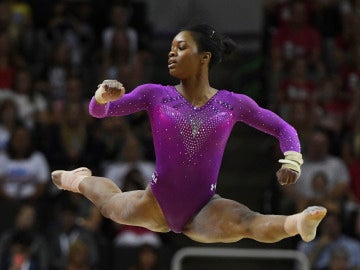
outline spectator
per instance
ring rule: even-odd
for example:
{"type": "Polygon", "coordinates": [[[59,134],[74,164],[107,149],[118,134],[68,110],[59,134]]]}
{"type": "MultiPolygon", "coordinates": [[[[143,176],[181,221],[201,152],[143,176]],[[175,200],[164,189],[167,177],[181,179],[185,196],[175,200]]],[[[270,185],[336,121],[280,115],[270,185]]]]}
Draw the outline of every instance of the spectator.
{"type": "Polygon", "coordinates": [[[66,104],[63,109],[63,114],[60,123],[54,123],[48,128],[46,151],[48,157],[52,166],[56,167],[60,166],[64,166],[67,168],[71,168],[75,166],[82,166],[85,164],[89,164],[95,171],[98,170],[99,162],[103,158],[102,147],[89,130],[91,127],[86,121],[87,114],[85,115],[83,103],[77,102],[71,102],[66,104]]]}
{"type": "Polygon", "coordinates": [[[19,117],[18,116],[18,111],[17,106],[13,99],[9,98],[5,99],[0,102],[0,149],[1,151],[5,150],[8,146],[8,143],[12,134],[16,127],[21,122],[19,117]]]}
{"type": "Polygon", "coordinates": [[[334,55],[334,39],[341,32],[343,27],[340,13],[339,4],[342,1],[334,0],[330,0],[326,1],[320,0],[316,0],[312,2],[311,0],[313,8],[311,16],[311,21],[314,26],[319,32],[323,40],[322,49],[323,52],[322,57],[326,69],[332,72],[336,71],[337,64],[334,55]]]}
{"type": "Polygon", "coordinates": [[[137,50],[133,52],[131,50],[129,37],[124,29],[116,29],[113,34],[109,50],[104,52],[102,62],[100,73],[100,77],[103,78],[121,79],[124,84],[129,86],[130,89],[132,89],[141,82],[143,74],[144,59],[142,58],[140,53],[137,50]]]}
{"type": "Polygon", "coordinates": [[[92,269],[112,269],[112,258],[111,247],[112,247],[110,239],[107,238],[102,230],[102,227],[105,220],[98,209],[94,205],[87,203],[87,208],[85,213],[81,215],[81,218],[79,218],[78,223],[83,229],[87,236],[86,238],[89,243],[87,253],[89,254],[88,263],[92,269]]]}
{"type": "Polygon", "coordinates": [[[347,236],[342,233],[342,225],[340,215],[334,213],[328,212],[327,216],[324,218],[324,222],[320,226],[320,234],[311,242],[305,242],[301,241],[298,246],[298,250],[305,253],[308,257],[310,261],[311,269],[318,270],[331,266],[331,262],[334,258],[334,252],[340,248],[348,254],[348,261],[350,269],[360,267],[360,242],[357,240],[347,236]]]}
{"type": "Polygon", "coordinates": [[[49,261],[48,262],[47,243],[43,233],[38,230],[39,223],[37,219],[37,215],[36,210],[32,205],[28,204],[24,204],[20,206],[20,207],[16,215],[15,222],[12,226],[2,233],[0,237],[0,260],[4,262],[8,256],[12,256],[9,253],[13,247],[14,243],[12,242],[19,236],[31,236],[30,242],[28,248],[28,255],[32,258],[36,259],[38,265],[37,269],[42,270],[47,270],[49,261]]]}
{"type": "Polygon", "coordinates": [[[158,251],[157,249],[150,245],[144,245],[139,248],[136,262],[127,270],[158,270],[162,269],[160,266],[160,260],[159,256],[158,251]]]}
{"type": "Polygon", "coordinates": [[[91,258],[89,253],[88,246],[84,242],[80,240],[76,240],[71,244],[69,252],[69,256],[66,268],[64,269],[69,270],[88,270],[92,269],[89,262],[91,258]]]}
{"type": "Polygon", "coordinates": [[[348,226],[349,224],[347,231],[346,231],[348,235],[360,241],[360,209],[359,207],[355,209],[351,212],[351,213],[348,220],[348,226]]]}
{"type": "Polygon", "coordinates": [[[56,43],[51,51],[50,61],[47,63],[45,72],[44,76],[45,81],[49,84],[49,95],[51,99],[64,98],[66,91],[66,84],[67,80],[74,72],[74,68],[71,62],[71,54],[70,47],[68,43],[64,41],[60,41],[56,43]]]}
{"type": "Polygon", "coordinates": [[[7,1],[10,3],[11,15],[11,23],[10,27],[12,35],[15,40],[19,40],[22,36],[26,35],[26,31],[28,31],[32,24],[32,9],[30,5],[26,2],[21,0],[15,0],[11,1],[7,1]]]}
{"type": "Polygon", "coordinates": [[[291,2],[290,11],[290,22],[278,28],[273,35],[271,46],[271,55],[272,61],[270,89],[272,98],[276,95],[277,90],[279,86],[279,82],[284,75],[294,59],[295,58],[303,58],[308,64],[315,75],[317,77],[325,71],[321,60],[322,48],[322,41],[319,31],[309,24],[306,4],[302,1],[297,0],[291,2]]]}
{"type": "Polygon", "coordinates": [[[327,177],[325,173],[321,171],[320,171],[315,174],[314,174],[311,185],[312,187],[313,193],[313,197],[308,199],[304,201],[302,206],[299,206],[299,208],[303,207],[307,207],[313,204],[314,203],[325,206],[328,210],[339,213],[341,209],[341,202],[340,204],[338,200],[332,200],[328,193],[329,188],[328,187],[328,181],[327,177]]]}
{"type": "MultiPolygon", "coordinates": [[[[82,241],[87,244],[87,249],[94,249],[93,242],[89,241],[88,235],[81,226],[77,225],[78,211],[77,206],[70,201],[65,201],[59,204],[60,209],[56,212],[55,221],[56,221],[50,229],[49,234],[49,242],[50,264],[50,269],[55,270],[65,270],[70,258],[69,256],[77,256],[72,249],[74,244],[78,241],[82,241]]],[[[75,258],[76,262],[79,258],[75,258]]]]}
{"type": "Polygon", "coordinates": [[[10,35],[6,32],[0,33],[0,91],[8,90],[7,91],[11,90],[13,84],[15,79],[15,74],[17,65],[16,61],[17,53],[14,47],[13,41],[11,40],[10,35]]]}
{"type": "Polygon", "coordinates": [[[105,166],[109,163],[122,159],[123,148],[125,144],[128,134],[131,130],[125,118],[123,117],[116,117],[112,118],[108,118],[104,119],[100,122],[100,128],[95,130],[95,132],[98,131],[96,134],[103,145],[104,153],[104,160],[102,165],[105,166]]]}
{"type": "Polygon", "coordinates": [[[30,249],[33,239],[32,235],[27,232],[18,232],[14,234],[11,240],[11,244],[8,251],[8,255],[1,260],[0,265],[1,270],[32,270],[39,269],[37,258],[31,255],[30,249]]]}
{"type": "Polygon", "coordinates": [[[94,48],[94,32],[92,26],[88,23],[87,13],[82,12],[84,7],[91,9],[91,5],[87,5],[87,3],[80,3],[77,5],[71,1],[64,1],[62,0],[55,3],[53,11],[53,16],[49,22],[48,27],[48,35],[51,43],[55,44],[60,42],[64,42],[68,45],[69,53],[69,61],[72,67],[80,67],[82,63],[84,63],[90,55],[90,51],[94,48]]]}
{"type": "Polygon", "coordinates": [[[280,114],[284,116],[286,120],[287,116],[286,112],[288,112],[294,103],[303,103],[309,111],[315,109],[315,100],[316,86],[309,78],[308,72],[308,68],[306,60],[302,58],[297,58],[292,61],[291,65],[291,69],[289,77],[281,81],[278,103],[280,107],[280,114]]]}
{"type": "Polygon", "coordinates": [[[289,114],[287,116],[288,121],[298,132],[298,134],[299,138],[303,145],[304,145],[306,141],[310,135],[313,131],[316,125],[316,120],[314,116],[315,112],[315,108],[310,108],[303,102],[295,102],[288,108],[289,110],[285,113],[289,114]]]}
{"type": "Polygon", "coordinates": [[[339,156],[341,155],[341,140],[343,139],[346,128],[347,122],[347,116],[349,112],[350,108],[350,104],[348,100],[349,99],[344,96],[344,92],[335,77],[329,76],[323,79],[319,84],[317,92],[317,103],[316,112],[314,115],[314,119],[318,128],[320,128],[328,134],[329,138],[329,152],[334,155],[339,156]]]}
{"type": "Polygon", "coordinates": [[[324,132],[318,131],[314,131],[305,145],[303,170],[298,182],[295,185],[284,187],[285,200],[294,203],[296,208],[302,207],[302,203],[314,199],[318,196],[317,191],[313,189],[313,180],[315,175],[320,172],[323,172],[327,180],[325,194],[328,195],[324,199],[341,204],[347,195],[350,181],[348,169],[343,161],[339,158],[330,154],[329,155],[328,138],[324,132]]]}
{"type": "Polygon", "coordinates": [[[352,52],[351,55],[351,60],[346,63],[346,65],[343,65],[342,68],[339,73],[341,84],[340,86],[344,95],[342,97],[349,105],[352,100],[352,99],[356,94],[357,91],[359,91],[360,85],[360,47],[355,47],[352,52]]]}
{"type": "Polygon", "coordinates": [[[348,131],[347,135],[343,141],[343,157],[347,164],[349,169],[350,175],[350,186],[349,199],[347,203],[347,206],[349,210],[360,207],[360,139],[359,141],[360,135],[360,118],[355,116],[354,121],[352,126],[353,128],[348,131]]]}
{"type": "Polygon", "coordinates": [[[7,227],[13,220],[15,212],[19,204],[25,202],[34,203],[38,211],[42,206],[41,201],[45,196],[49,178],[49,166],[48,161],[43,152],[37,149],[34,144],[32,131],[23,126],[16,127],[11,135],[8,147],[0,155],[0,177],[1,181],[0,188],[1,212],[8,217],[3,221],[1,225],[7,227]]]}
{"type": "Polygon", "coordinates": [[[61,123],[63,117],[65,113],[66,108],[65,103],[77,103],[83,107],[83,113],[87,112],[88,102],[89,102],[84,96],[84,88],[82,80],[76,76],[70,76],[66,82],[66,90],[63,97],[59,97],[53,100],[51,104],[51,108],[52,120],[53,123],[61,123]]]}
{"type": "Polygon", "coordinates": [[[121,154],[121,159],[108,164],[104,170],[104,175],[112,180],[122,189],[124,184],[125,176],[130,172],[135,169],[138,174],[138,180],[143,187],[150,183],[152,175],[155,170],[155,164],[152,162],[143,160],[143,154],[141,146],[139,141],[133,134],[128,134],[123,148],[121,154]]]}
{"type": "Polygon", "coordinates": [[[20,202],[25,201],[34,202],[44,195],[49,179],[49,165],[47,160],[43,153],[34,148],[34,144],[32,140],[33,135],[31,131],[23,126],[19,126],[13,131],[7,150],[3,153],[0,154],[0,178],[2,179],[2,183],[0,187],[2,198],[7,200],[20,202]]]}
{"type": "Polygon", "coordinates": [[[48,102],[45,97],[34,89],[33,78],[30,70],[26,69],[19,69],[16,71],[15,78],[13,88],[14,94],[13,98],[17,104],[19,115],[25,124],[30,128],[34,128],[35,124],[39,122],[47,123],[48,113],[48,102]]]}
{"type": "Polygon", "coordinates": [[[11,24],[11,6],[6,1],[2,1],[0,4],[0,33],[3,33],[8,32],[11,24]]]}
{"type": "MultiPolygon", "coordinates": [[[[360,39],[358,34],[360,21],[360,16],[353,11],[347,13],[343,18],[342,26],[342,30],[334,39],[334,51],[332,51],[333,56],[335,61],[335,67],[334,71],[338,73],[343,67],[348,65],[350,60],[351,63],[354,51],[359,45],[360,39]]],[[[342,1],[343,4],[347,1],[342,1]]],[[[354,3],[357,1],[353,1],[354,3]]]]}
{"type": "Polygon", "coordinates": [[[135,29],[129,26],[130,12],[131,14],[129,7],[122,3],[114,3],[110,9],[110,24],[103,29],[102,36],[102,49],[105,51],[110,51],[112,46],[114,33],[118,30],[123,30],[129,43],[128,42],[129,47],[129,51],[130,55],[134,55],[138,49],[138,35],[135,29]]]}
{"type": "Polygon", "coordinates": [[[321,48],[321,37],[318,31],[314,27],[309,24],[306,4],[302,1],[291,1],[290,12],[290,19],[289,23],[280,27],[274,34],[272,44],[272,50],[273,64],[276,66],[286,66],[287,61],[292,61],[296,57],[304,57],[309,64],[315,67],[320,64],[321,48]]]}
{"type": "Polygon", "coordinates": [[[339,247],[340,248],[334,248],[334,249],[331,253],[330,262],[329,266],[324,268],[324,270],[346,270],[351,269],[349,265],[350,264],[349,259],[349,255],[347,251],[343,248],[339,247]]]}

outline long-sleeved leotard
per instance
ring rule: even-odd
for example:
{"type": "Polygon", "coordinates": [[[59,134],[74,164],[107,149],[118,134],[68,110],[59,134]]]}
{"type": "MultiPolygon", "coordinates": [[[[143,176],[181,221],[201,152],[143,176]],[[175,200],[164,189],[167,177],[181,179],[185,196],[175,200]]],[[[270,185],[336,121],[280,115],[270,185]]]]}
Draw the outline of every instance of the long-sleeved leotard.
{"type": "Polygon", "coordinates": [[[224,90],[220,90],[204,105],[197,108],[192,106],[177,90],[174,86],[166,86],[155,84],[145,84],[139,86],[118,100],[101,105],[97,103],[93,97],[89,105],[89,111],[91,115],[98,118],[127,115],[142,110],[147,110],[151,124],[156,157],[156,167],[151,184],[151,189],[163,212],[169,227],[175,232],[181,232],[184,225],[215,195],[217,180],[223,155],[231,130],[237,121],[243,122],[261,131],[271,134],[279,140],[282,151],[301,151],[296,130],[271,111],[261,108],[249,97],[224,90]]]}

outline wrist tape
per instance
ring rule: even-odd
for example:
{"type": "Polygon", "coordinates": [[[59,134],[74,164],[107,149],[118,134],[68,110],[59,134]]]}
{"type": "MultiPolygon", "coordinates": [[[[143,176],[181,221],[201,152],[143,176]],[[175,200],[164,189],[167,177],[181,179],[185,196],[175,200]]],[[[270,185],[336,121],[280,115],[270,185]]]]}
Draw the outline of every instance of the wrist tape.
{"type": "Polygon", "coordinates": [[[284,153],[285,157],[284,159],[280,159],[279,161],[282,165],[282,167],[291,169],[299,173],[301,173],[301,168],[300,168],[303,163],[302,154],[298,152],[294,151],[287,151],[284,153]]]}
{"type": "Polygon", "coordinates": [[[97,103],[102,104],[108,103],[107,102],[102,96],[102,95],[105,91],[104,87],[100,84],[98,87],[98,88],[95,93],[95,101],[96,99],[97,103]]]}

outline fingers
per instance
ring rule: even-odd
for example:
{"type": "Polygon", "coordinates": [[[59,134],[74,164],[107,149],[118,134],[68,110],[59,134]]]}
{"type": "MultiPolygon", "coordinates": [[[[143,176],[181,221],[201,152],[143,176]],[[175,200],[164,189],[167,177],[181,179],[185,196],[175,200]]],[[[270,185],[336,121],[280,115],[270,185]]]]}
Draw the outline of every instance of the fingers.
{"type": "Polygon", "coordinates": [[[298,173],[290,169],[286,168],[280,168],[277,172],[276,174],[278,179],[278,181],[281,185],[285,185],[292,184],[296,183],[297,179],[298,179],[299,175],[298,173]]]}
{"type": "Polygon", "coordinates": [[[116,80],[104,80],[101,84],[106,90],[109,89],[119,89],[124,86],[123,85],[123,84],[116,80]]]}
{"type": "Polygon", "coordinates": [[[125,91],[125,89],[123,86],[123,84],[116,80],[104,80],[100,85],[99,83],[98,88],[95,94],[95,99],[99,102],[97,103],[103,104],[107,103],[107,102],[116,100],[120,98],[124,95],[125,91]]]}
{"type": "Polygon", "coordinates": [[[116,80],[104,80],[102,84],[101,84],[106,92],[113,96],[117,96],[125,92],[125,90],[122,83],[121,83],[116,80]]]}

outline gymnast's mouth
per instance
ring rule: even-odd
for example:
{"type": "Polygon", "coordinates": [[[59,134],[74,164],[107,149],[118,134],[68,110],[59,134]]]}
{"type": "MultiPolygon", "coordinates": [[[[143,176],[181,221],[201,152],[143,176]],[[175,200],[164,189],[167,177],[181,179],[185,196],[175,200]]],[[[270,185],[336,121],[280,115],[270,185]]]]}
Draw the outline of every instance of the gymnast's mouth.
{"type": "Polygon", "coordinates": [[[168,68],[174,68],[177,62],[173,59],[170,58],[168,61],[168,68]]]}

